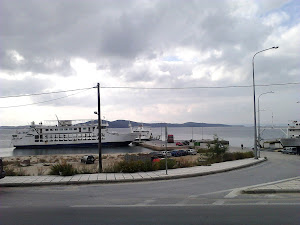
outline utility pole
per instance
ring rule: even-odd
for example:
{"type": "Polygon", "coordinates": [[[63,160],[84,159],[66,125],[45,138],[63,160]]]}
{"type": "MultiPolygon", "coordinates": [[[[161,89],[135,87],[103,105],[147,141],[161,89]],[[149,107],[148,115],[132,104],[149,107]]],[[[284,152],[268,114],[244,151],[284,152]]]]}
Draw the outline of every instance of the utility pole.
{"type": "Polygon", "coordinates": [[[167,156],[167,138],[168,134],[167,129],[167,124],[165,127],[165,144],[166,148],[165,161],[166,162],[165,165],[166,171],[166,175],[168,175],[167,170],[168,172],[167,161],[168,157],[167,156]]]}
{"type": "Polygon", "coordinates": [[[100,107],[100,85],[101,84],[97,83],[98,99],[98,109],[97,113],[98,117],[98,143],[99,159],[99,173],[102,173],[102,142],[101,137],[102,139],[101,130],[101,124],[100,107]]]}

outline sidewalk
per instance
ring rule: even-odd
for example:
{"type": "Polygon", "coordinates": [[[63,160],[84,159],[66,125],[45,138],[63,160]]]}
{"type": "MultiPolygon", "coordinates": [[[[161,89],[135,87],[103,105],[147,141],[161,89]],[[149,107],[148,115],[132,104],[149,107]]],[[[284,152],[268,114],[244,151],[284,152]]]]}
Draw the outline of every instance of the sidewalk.
{"type": "Polygon", "coordinates": [[[210,166],[200,166],[185,168],[180,168],[168,170],[167,176],[165,170],[154,171],[148,172],[126,173],[109,173],[87,174],[79,174],[72,176],[56,176],[52,175],[42,176],[8,176],[0,180],[0,187],[15,187],[34,186],[57,185],[82,184],[101,183],[135,182],[146,181],[175,179],[191,177],[201,176],[229,171],[251,166],[263,162],[267,160],[263,158],[257,159],[252,158],[246,159],[213,164],[210,166]]]}
{"type": "Polygon", "coordinates": [[[251,188],[241,191],[246,194],[257,194],[276,193],[300,193],[300,177],[294,177],[296,178],[292,178],[284,180],[268,183],[268,184],[251,188]]]}

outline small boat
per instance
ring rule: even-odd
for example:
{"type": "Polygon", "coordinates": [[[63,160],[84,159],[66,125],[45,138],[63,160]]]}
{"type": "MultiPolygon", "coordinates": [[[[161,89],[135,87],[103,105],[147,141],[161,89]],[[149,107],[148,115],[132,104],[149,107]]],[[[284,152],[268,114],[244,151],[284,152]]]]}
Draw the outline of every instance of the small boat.
{"type": "MultiPolygon", "coordinates": [[[[12,135],[12,143],[14,147],[19,148],[54,148],[77,147],[90,147],[97,146],[99,141],[98,136],[98,121],[90,121],[86,120],[85,122],[76,120],[58,120],[49,122],[56,122],[56,125],[44,125],[42,122],[37,125],[33,121],[28,128],[16,131],[16,133],[12,135]]],[[[132,133],[129,129],[127,133],[120,133],[108,130],[108,123],[101,123],[101,141],[103,146],[125,146],[129,144],[134,141],[137,136],[137,133],[132,133]]]]}

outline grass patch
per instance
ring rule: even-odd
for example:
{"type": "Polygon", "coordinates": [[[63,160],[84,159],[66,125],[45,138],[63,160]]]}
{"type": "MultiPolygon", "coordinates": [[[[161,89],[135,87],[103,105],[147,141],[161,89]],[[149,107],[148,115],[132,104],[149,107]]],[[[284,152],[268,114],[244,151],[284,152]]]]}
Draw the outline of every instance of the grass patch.
{"type": "Polygon", "coordinates": [[[60,163],[58,164],[52,165],[50,169],[50,173],[48,174],[53,175],[71,176],[76,174],[79,172],[76,169],[75,170],[71,164],[64,163],[60,163]]]}

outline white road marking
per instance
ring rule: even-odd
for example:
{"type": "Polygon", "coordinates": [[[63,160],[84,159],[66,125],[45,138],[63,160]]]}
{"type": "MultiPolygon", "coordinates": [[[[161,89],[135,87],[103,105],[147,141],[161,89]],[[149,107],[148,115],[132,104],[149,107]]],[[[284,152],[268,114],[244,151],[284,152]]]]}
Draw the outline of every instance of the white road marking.
{"type": "Polygon", "coordinates": [[[150,200],[145,200],[144,202],[136,204],[136,206],[145,206],[149,205],[149,204],[154,202],[156,200],[152,199],[148,199],[150,200]]]}
{"type": "Polygon", "coordinates": [[[241,188],[237,188],[237,189],[232,190],[230,193],[223,197],[226,198],[234,198],[239,195],[241,190],[243,190],[241,188]]]}
{"type": "Polygon", "coordinates": [[[275,205],[279,206],[283,205],[292,206],[300,206],[300,203],[274,203],[262,202],[259,202],[255,203],[228,203],[224,205],[225,204],[192,204],[188,205],[184,204],[175,204],[177,205],[171,204],[165,204],[145,205],[72,205],[68,207],[75,208],[121,208],[150,207],[205,207],[203,206],[208,207],[225,206],[223,207],[232,206],[246,206],[265,205],[275,205]]]}
{"type": "Polygon", "coordinates": [[[215,202],[211,204],[215,205],[223,205],[225,202],[225,200],[218,200],[215,202]]]}

